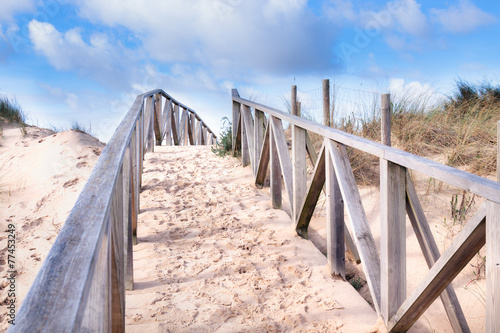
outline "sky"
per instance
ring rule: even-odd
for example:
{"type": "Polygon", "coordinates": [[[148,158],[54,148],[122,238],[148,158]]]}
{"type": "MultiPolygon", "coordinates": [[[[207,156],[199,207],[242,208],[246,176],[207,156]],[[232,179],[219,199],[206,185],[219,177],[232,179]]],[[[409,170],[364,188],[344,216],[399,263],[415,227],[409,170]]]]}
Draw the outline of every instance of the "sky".
{"type": "Polygon", "coordinates": [[[297,85],[303,109],[313,115],[320,109],[322,79],[329,79],[338,92],[338,102],[363,100],[362,95],[376,96],[381,93],[429,94],[433,99],[448,95],[458,79],[474,82],[489,81],[497,85],[500,75],[500,4],[496,1],[461,0],[457,1],[401,0],[387,1],[345,0],[48,0],[0,0],[0,94],[15,99],[27,114],[29,123],[44,127],[69,128],[74,121],[91,128],[92,133],[104,141],[108,140],[138,94],[160,88],[196,111],[215,132],[219,132],[223,117],[231,118],[231,88],[237,88],[242,97],[285,110],[291,85],[297,85]]]}

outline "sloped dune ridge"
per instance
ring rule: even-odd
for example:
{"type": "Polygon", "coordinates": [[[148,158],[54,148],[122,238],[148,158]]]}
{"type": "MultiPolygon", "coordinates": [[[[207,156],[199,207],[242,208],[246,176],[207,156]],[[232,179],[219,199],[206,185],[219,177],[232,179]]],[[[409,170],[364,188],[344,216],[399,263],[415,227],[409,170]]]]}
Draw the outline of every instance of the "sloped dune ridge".
{"type": "Polygon", "coordinates": [[[296,236],[286,211],[272,209],[267,189],[258,189],[253,186],[251,168],[243,168],[237,159],[216,157],[207,146],[188,147],[155,147],[155,152],[147,155],[143,177],[138,233],[138,244],[134,249],[134,264],[135,280],[134,291],[127,292],[126,324],[128,332],[376,332],[375,324],[377,320],[374,310],[364,301],[350,284],[329,275],[325,258],[312,243],[296,236]]]}
{"type": "MultiPolygon", "coordinates": [[[[14,224],[16,241],[15,262],[17,273],[15,287],[17,310],[26,295],[51,247],[75,202],[103,148],[104,144],[87,134],[75,131],[55,133],[50,130],[27,126],[25,136],[17,125],[7,124],[3,129],[3,133],[0,143],[0,231],[0,302],[5,305],[9,283],[6,279],[7,269],[7,230],[9,224],[14,224]]],[[[0,306],[0,331],[5,331],[8,326],[5,306],[0,306]]]]}

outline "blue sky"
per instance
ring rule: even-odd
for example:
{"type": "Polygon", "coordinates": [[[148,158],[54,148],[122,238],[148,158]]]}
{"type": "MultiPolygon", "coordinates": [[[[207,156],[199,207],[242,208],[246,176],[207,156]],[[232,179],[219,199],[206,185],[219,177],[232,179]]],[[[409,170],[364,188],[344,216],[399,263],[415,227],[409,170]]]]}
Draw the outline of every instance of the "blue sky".
{"type": "MultiPolygon", "coordinates": [[[[292,83],[297,85],[305,107],[312,113],[317,109],[322,78],[327,78],[346,91],[376,91],[381,93],[399,91],[418,93],[424,91],[438,97],[448,93],[457,77],[474,82],[488,80],[497,84],[500,72],[500,5],[495,1],[457,1],[399,0],[391,1],[339,0],[148,0],[1,0],[0,5],[0,93],[15,98],[29,115],[29,122],[43,126],[69,126],[73,121],[92,126],[92,132],[104,141],[108,140],[137,94],[160,87],[197,111],[213,130],[219,131],[222,117],[231,115],[230,88],[238,88],[241,96],[284,109],[292,83]],[[308,107],[306,102],[308,98],[313,100],[308,107]]],[[[356,94],[343,98],[353,100],[356,94]]]]}

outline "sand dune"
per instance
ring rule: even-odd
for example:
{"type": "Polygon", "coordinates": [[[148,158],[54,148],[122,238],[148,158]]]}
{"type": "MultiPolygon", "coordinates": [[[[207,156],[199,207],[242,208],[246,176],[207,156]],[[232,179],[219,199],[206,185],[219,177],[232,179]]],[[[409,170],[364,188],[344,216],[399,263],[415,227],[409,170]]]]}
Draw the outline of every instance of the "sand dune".
{"type": "MultiPolygon", "coordinates": [[[[0,231],[0,275],[2,279],[0,283],[0,302],[4,303],[7,296],[6,266],[7,262],[7,225],[13,223],[16,227],[16,243],[15,262],[17,271],[16,288],[17,309],[27,293],[45,257],[49,251],[89,175],[104,145],[96,139],[82,132],[68,131],[59,133],[35,127],[27,127],[25,136],[17,126],[7,125],[4,129],[0,149],[0,231]]],[[[0,332],[7,329],[6,308],[2,306],[0,310],[0,332]]]]}

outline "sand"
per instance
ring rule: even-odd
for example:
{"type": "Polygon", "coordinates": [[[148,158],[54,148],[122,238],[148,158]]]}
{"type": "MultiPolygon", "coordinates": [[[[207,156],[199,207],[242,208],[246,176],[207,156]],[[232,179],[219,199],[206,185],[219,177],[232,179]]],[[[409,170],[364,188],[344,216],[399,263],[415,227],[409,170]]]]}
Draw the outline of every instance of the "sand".
{"type": "Polygon", "coordinates": [[[217,157],[209,151],[209,147],[156,147],[156,152],[148,156],[145,165],[137,246],[134,250],[135,291],[127,292],[126,330],[133,332],[372,332],[377,319],[375,312],[360,296],[349,283],[330,276],[327,270],[326,259],[311,242],[298,237],[291,226],[291,219],[285,211],[272,209],[267,188],[260,190],[252,186],[251,168],[241,168],[239,160],[217,157]]]}
{"type": "MultiPolygon", "coordinates": [[[[38,272],[45,257],[48,253],[87,179],[104,145],[96,139],[84,133],[69,131],[59,133],[35,127],[27,127],[25,136],[18,126],[8,125],[3,129],[3,137],[0,144],[0,231],[0,277],[0,303],[5,304],[8,283],[5,278],[7,273],[7,235],[8,224],[14,224],[16,241],[15,262],[17,273],[15,287],[17,309],[26,295],[38,272]]],[[[5,331],[7,327],[6,306],[1,306],[0,311],[0,331],[5,331]]]]}
{"type": "MultiPolygon", "coordinates": [[[[325,229],[324,208],[318,207],[311,225],[311,242],[298,237],[293,230],[286,201],[284,210],[273,210],[270,204],[269,188],[257,189],[253,184],[250,167],[242,168],[238,159],[217,157],[206,147],[156,147],[156,152],[148,155],[145,165],[138,236],[139,244],[134,247],[135,290],[127,292],[126,324],[129,332],[255,332],[384,332],[374,311],[361,296],[369,296],[366,285],[358,293],[350,284],[328,274],[325,257],[321,252],[325,247],[325,229]]],[[[5,126],[0,144],[0,228],[5,232],[9,223],[16,224],[16,295],[18,308],[100,154],[103,144],[88,135],[73,131],[58,133],[29,126],[25,137],[16,126],[5,126]]],[[[421,176],[417,188],[441,252],[445,249],[461,228],[460,224],[450,225],[450,198],[457,191],[421,176]]],[[[474,259],[453,282],[472,332],[484,332],[484,302],[485,280],[476,278],[481,261],[479,257],[474,259]]],[[[412,291],[428,271],[411,226],[407,224],[408,294],[412,291]]],[[[439,298],[409,332],[452,332],[439,298]]],[[[360,190],[377,246],[380,238],[378,189],[362,186],[360,190]]],[[[7,232],[0,235],[0,302],[6,299],[7,232]]],[[[349,260],[347,264],[349,279],[363,279],[362,267],[349,260]]],[[[5,307],[0,307],[0,332],[6,329],[5,307]]],[[[476,198],[475,209],[481,202],[476,198]]]]}

